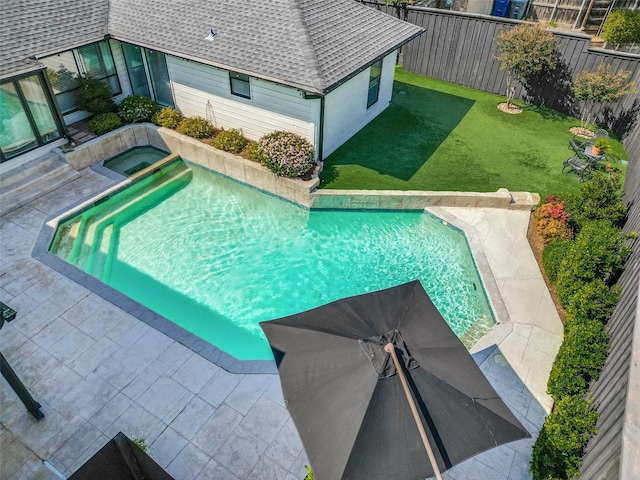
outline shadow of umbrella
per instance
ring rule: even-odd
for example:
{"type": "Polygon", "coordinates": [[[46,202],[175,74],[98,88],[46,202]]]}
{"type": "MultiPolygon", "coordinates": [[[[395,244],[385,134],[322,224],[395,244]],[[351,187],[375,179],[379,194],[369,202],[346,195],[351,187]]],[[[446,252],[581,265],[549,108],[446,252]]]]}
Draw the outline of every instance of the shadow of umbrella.
{"type": "Polygon", "coordinates": [[[399,286],[341,300],[301,313],[261,324],[273,350],[281,381],[285,401],[299,433],[317,480],[348,479],[422,479],[439,473],[479,453],[505,443],[529,437],[528,433],[496,393],[467,350],[436,309],[418,280],[399,286]],[[432,462],[424,453],[432,450],[432,462]]]}

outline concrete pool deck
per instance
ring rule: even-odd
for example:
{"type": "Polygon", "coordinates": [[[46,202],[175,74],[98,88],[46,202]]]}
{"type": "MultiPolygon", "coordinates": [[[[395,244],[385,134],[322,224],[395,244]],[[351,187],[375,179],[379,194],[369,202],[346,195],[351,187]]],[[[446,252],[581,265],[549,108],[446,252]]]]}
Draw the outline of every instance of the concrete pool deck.
{"type": "MultiPolygon", "coordinates": [[[[0,218],[0,299],[18,311],[16,319],[0,330],[0,349],[38,401],[46,417],[37,423],[4,380],[0,380],[0,479],[61,478],[43,465],[44,459],[64,475],[72,473],[120,430],[131,437],[144,437],[151,446],[151,456],[177,479],[303,479],[307,458],[283,401],[277,374],[231,374],[31,257],[33,246],[46,218],[108,185],[113,181],[85,168],[80,178],[0,218]]],[[[525,236],[531,212],[491,208],[438,207],[442,211],[474,227],[511,320],[497,343],[484,340],[474,351],[475,358],[500,395],[535,438],[552,403],[545,391],[550,368],[562,339],[562,326],[525,236]]],[[[486,479],[515,480],[532,478],[528,470],[533,438],[502,446],[468,460],[445,473],[445,478],[454,480],[486,479]]]]}

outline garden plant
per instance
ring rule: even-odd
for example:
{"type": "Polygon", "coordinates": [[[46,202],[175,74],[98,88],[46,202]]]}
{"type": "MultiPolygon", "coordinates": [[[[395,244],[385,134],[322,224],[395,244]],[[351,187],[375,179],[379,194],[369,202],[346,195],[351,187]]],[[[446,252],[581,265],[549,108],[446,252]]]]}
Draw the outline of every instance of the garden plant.
{"type": "Polygon", "coordinates": [[[579,191],[564,198],[552,197],[545,200],[542,218],[550,217],[549,212],[562,208],[561,214],[570,229],[576,233],[574,240],[556,235],[543,249],[543,266],[550,282],[555,285],[558,297],[566,310],[564,321],[564,340],[555,359],[548,381],[547,390],[554,400],[554,408],[544,423],[533,448],[530,470],[536,480],[568,479],[578,475],[583,453],[589,439],[594,433],[598,415],[585,397],[592,381],[598,379],[606,360],[608,349],[608,336],[605,326],[620,296],[620,290],[614,283],[617,274],[631,251],[626,242],[632,235],[623,235],[619,226],[624,215],[618,174],[597,173],[591,182],[581,186],[579,191]]]}
{"type": "Polygon", "coordinates": [[[258,142],[258,148],[261,161],[264,165],[277,175],[287,177],[297,177],[309,171],[314,165],[314,149],[310,142],[301,136],[294,133],[283,131],[276,131],[265,135],[258,142]]]}
{"type": "Polygon", "coordinates": [[[558,47],[552,33],[539,26],[525,24],[521,24],[508,30],[503,30],[496,38],[498,53],[495,57],[501,64],[500,68],[507,71],[507,105],[510,109],[514,97],[517,85],[527,78],[553,71],[557,66],[558,47]]]}
{"type": "Polygon", "coordinates": [[[632,72],[628,70],[613,71],[610,64],[601,63],[595,71],[584,70],[577,75],[573,87],[573,93],[576,99],[580,102],[581,108],[581,128],[587,129],[594,119],[594,110],[597,105],[606,104],[614,102],[624,95],[635,93],[637,91],[635,85],[630,80],[632,72]]]}

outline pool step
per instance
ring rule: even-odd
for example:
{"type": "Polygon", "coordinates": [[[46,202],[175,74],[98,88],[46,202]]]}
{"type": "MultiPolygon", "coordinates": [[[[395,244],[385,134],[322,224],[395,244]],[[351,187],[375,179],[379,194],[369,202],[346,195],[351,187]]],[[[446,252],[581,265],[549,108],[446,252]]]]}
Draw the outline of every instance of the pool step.
{"type": "Polygon", "coordinates": [[[72,168],[55,154],[49,153],[24,164],[8,172],[2,174],[0,178],[0,215],[4,215],[21,207],[44,195],[53,191],[81,177],[81,173],[72,168]]]}
{"type": "Polygon", "coordinates": [[[138,190],[143,193],[134,196],[130,195],[121,199],[109,199],[84,213],[80,223],[77,228],[77,234],[72,248],[69,255],[69,261],[86,272],[98,278],[102,278],[105,270],[110,271],[107,267],[112,260],[115,253],[112,243],[117,240],[119,228],[134,219],[145,211],[150,203],[160,202],[188,184],[192,175],[191,170],[184,164],[177,162],[163,170],[163,175],[146,179],[128,188],[138,190]],[[107,204],[111,201],[112,205],[107,204]]]}

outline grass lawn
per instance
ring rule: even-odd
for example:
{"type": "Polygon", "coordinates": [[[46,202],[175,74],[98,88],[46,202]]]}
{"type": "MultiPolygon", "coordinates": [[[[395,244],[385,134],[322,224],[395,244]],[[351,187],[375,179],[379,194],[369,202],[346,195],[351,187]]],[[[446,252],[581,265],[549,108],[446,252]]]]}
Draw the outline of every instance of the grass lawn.
{"type": "MultiPolygon", "coordinates": [[[[534,106],[524,106],[525,111],[518,115],[510,115],[497,110],[497,104],[506,101],[504,97],[409,73],[397,68],[391,104],[386,110],[326,159],[320,188],[342,189],[412,190],[490,192],[504,187],[512,191],[536,192],[543,196],[578,190],[579,180],[575,174],[561,175],[563,161],[572,156],[568,144],[571,135],[568,128],[579,125],[579,120],[554,111],[534,106]]],[[[620,143],[611,137],[612,152],[626,160],[626,155],[620,143]]]]}

